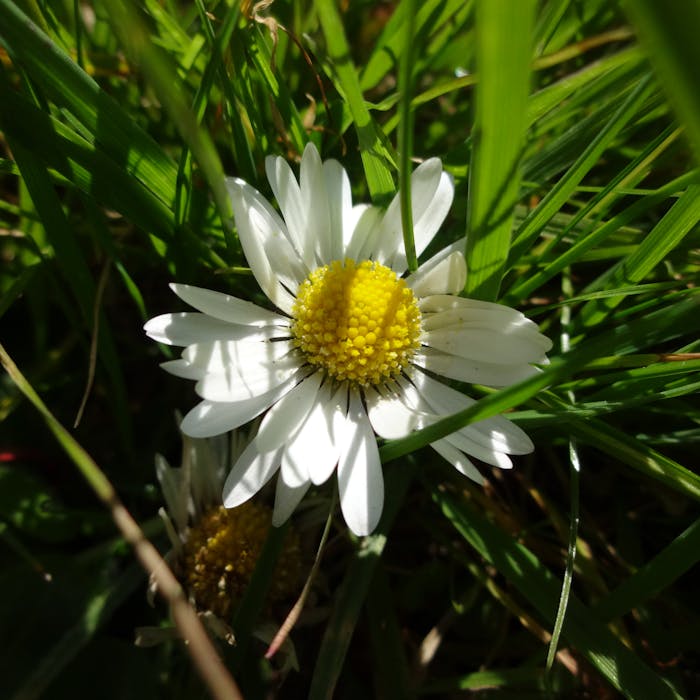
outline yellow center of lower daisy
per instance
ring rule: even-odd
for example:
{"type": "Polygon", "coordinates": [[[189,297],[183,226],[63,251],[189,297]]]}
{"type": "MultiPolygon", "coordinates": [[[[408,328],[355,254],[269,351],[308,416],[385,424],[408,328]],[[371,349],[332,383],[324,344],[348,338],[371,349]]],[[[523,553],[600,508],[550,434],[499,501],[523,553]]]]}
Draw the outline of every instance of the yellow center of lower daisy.
{"type": "MultiPolygon", "coordinates": [[[[185,585],[189,594],[196,602],[198,609],[210,611],[228,622],[232,612],[232,606],[240,600],[250,580],[271,523],[271,510],[253,502],[248,502],[236,508],[228,510],[222,506],[215,506],[208,510],[190,530],[184,546],[182,565],[185,585]]],[[[299,537],[291,530],[286,538],[268,594],[268,602],[273,603],[293,595],[300,579],[301,565],[299,537]]]]}
{"type": "Polygon", "coordinates": [[[292,331],[295,343],[305,354],[309,363],[324,368],[329,375],[338,380],[349,380],[361,385],[376,385],[398,374],[407,364],[419,343],[421,315],[412,290],[393,271],[381,264],[367,260],[357,263],[350,258],[343,262],[336,261],[313,271],[299,287],[293,310],[292,331]]]}

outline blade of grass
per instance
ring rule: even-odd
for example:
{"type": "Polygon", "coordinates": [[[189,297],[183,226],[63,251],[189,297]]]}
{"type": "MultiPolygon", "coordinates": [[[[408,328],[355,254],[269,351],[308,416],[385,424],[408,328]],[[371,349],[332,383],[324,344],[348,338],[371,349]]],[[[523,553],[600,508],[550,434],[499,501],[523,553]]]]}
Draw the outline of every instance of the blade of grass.
{"type": "MultiPolygon", "coordinates": [[[[586,291],[593,291],[600,288],[604,283],[615,286],[621,284],[634,284],[642,281],[680,242],[689,233],[694,230],[700,218],[700,185],[691,185],[642,241],[632,254],[610,269],[600,278],[587,286],[586,291]]],[[[585,327],[595,326],[608,316],[613,309],[621,303],[623,297],[614,297],[588,302],[580,312],[579,321],[585,327]]]]}
{"type": "Polygon", "coordinates": [[[697,40],[697,28],[700,24],[700,4],[695,0],[670,0],[660,3],[649,0],[630,0],[625,5],[630,17],[636,26],[651,62],[659,74],[659,82],[669,95],[687,129],[688,136],[697,162],[700,163],[700,74],[696,68],[700,63],[700,46],[697,40]]]}
{"type": "Polygon", "coordinates": [[[122,163],[147,187],[168,206],[173,202],[175,191],[176,166],[155,141],[140,128],[129,114],[91,78],[74,63],[71,58],[32,22],[22,12],[13,0],[0,0],[0,38],[15,62],[22,67],[55,103],[66,108],[86,126],[95,139],[117,163],[122,163]]]}
{"type": "Polygon", "coordinates": [[[173,617],[184,638],[190,642],[186,646],[197,669],[215,698],[222,700],[242,699],[235,682],[223,665],[198,616],[188,602],[177,580],[164,560],[120,501],[111,483],[90,456],[53,415],[0,344],[0,362],[18,388],[43,417],[52,433],[98,497],[109,511],[116,525],[126,540],[133,548],[137,557],[148,574],[152,575],[157,584],[159,592],[170,604],[173,617]]]}
{"type": "Polygon", "coordinates": [[[389,470],[386,476],[386,500],[382,517],[375,533],[362,539],[350,562],[347,572],[337,592],[333,610],[326,626],[314,671],[309,693],[309,700],[330,700],[333,696],[353,633],[377,565],[387,540],[388,533],[402,503],[415,471],[415,464],[410,462],[399,469],[389,470]]]}
{"type": "MultiPolygon", "coordinates": [[[[512,583],[547,622],[552,623],[555,617],[554,601],[558,599],[558,581],[532,552],[487,520],[470,505],[435,487],[432,495],[445,516],[470,545],[512,583]]],[[[605,625],[598,621],[586,606],[571,595],[564,637],[595,666],[611,685],[628,698],[650,697],[679,700],[680,696],[666,679],[655,673],[609,631],[605,625]]]]}
{"type": "Polygon", "coordinates": [[[466,259],[469,272],[465,291],[469,297],[492,301],[497,298],[510,245],[514,210],[520,187],[520,161],[524,135],[532,53],[531,34],[536,4],[533,0],[525,0],[515,3],[504,0],[479,0],[476,5],[477,64],[479,79],[476,90],[476,108],[474,148],[469,173],[469,195],[467,220],[466,259]]]}
{"type": "Polygon", "coordinates": [[[148,32],[130,0],[104,0],[113,28],[128,52],[143,71],[156,94],[196,158],[209,185],[226,235],[229,250],[235,251],[232,226],[232,209],[225,185],[223,167],[210,136],[198,123],[188,105],[176,73],[167,55],[152,43],[148,32]]]}
{"type": "Polygon", "coordinates": [[[539,204],[519,227],[509,257],[510,264],[514,264],[527,250],[545,225],[569,198],[586,173],[598,162],[602,154],[622,129],[638,112],[653,89],[648,75],[640,80],[638,85],[575,162],[548,192],[539,204]]]}
{"type": "Polygon", "coordinates": [[[379,129],[370,115],[365,103],[356,69],[352,62],[350,50],[338,8],[334,0],[315,0],[315,4],[326,41],[329,55],[332,60],[337,77],[338,86],[348,104],[358,135],[361,154],[369,190],[373,200],[384,200],[396,190],[391,176],[390,169],[393,159],[383,144],[379,134],[379,129]]]}
{"type": "Polygon", "coordinates": [[[600,620],[610,621],[625,614],[661,592],[697,563],[700,558],[700,518],[692,524],[657,555],[638,570],[594,607],[595,614],[600,620]]]}

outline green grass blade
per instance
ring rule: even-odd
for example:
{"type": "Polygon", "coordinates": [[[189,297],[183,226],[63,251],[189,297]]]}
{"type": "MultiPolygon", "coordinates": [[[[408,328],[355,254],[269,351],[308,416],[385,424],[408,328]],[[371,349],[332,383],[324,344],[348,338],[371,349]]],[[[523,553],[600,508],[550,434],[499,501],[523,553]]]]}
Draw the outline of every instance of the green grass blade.
{"type": "Polygon", "coordinates": [[[536,3],[530,0],[514,3],[504,0],[481,0],[476,7],[477,67],[479,78],[476,94],[476,109],[474,150],[469,171],[469,193],[466,250],[468,274],[465,292],[471,297],[491,301],[497,299],[510,245],[514,210],[520,187],[520,161],[524,135],[532,53],[531,33],[536,3]]]}
{"type": "MultiPolygon", "coordinates": [[[[558,581],[532,552],[487,520],[466,502],[457,499],[440,489],[434,487],[432,494],[443,513],[470,545],[509,580],[549,624],[553,623],[556,608],[554,604],[558,597],[558,581]]],[[[572,596],[569,601],[567,623],[564,629],[564,637],[593,664],[605,679],[627,698],[634,699],[642,697],[679,700],[680,696],[665,679],[655,673],[611,633],[604,624],[598,621],[589,609],[572,596]]]]}
{"type": "MultiPolygon", "coordinates": [[[[692,184],[644,239],[632,254],[607,271],[603,278],[588,286],[587,291],[592,291],[600,287],[602,283],[616,285],[621,283],[632,284],[640,282],[682,241],[684,237],[694,229],[700,219],[700,186],[692,184]]],[[[622,301],[622,297],[614,297],[590,302],[581,311],[580,320],[585,327],[595,325],[603,319],[622,301]]]]}
{"type": "Polygon", "coordinates": [[[646,47],[651,62],[658,72],[660,83],[668,93],[688,131],[689,139],[695,155],[696,161],[700,163],[700,73],[697,68],[700,63],[700,45],[697,40],[697,29],[700,24],[700,3],[695,0],[671,0],[661,3],[650,0],[631,0],[625,4],[631,18],[637,27],[641,38],[646,47]]]}
{"type": "Polygon", "coordinates": [[[413,91],[413,49],[415,40],[414,33],[416,6],[415,0],[404,0],[400,7],[405,8],[406,24],[403,34],[405,42],[400,62],[399,81],[400,100],[398,112],[400,116],[398,135],[399,181],[400,205],[404,247],[409,272],[418,269],[414,239],[411,186],[411,160],[413,153],[413,126],[414,116],[411,106],[413,91]]]}
{"type": "MultiPolygon", "coordinates": [[[[102,150],[101,146],[88,142],[65,125],[39,109],[16,91],[3,88],[5,82],[0,80],[0,94],[3,104],[1,119],[4,129],[11,134],[15,141],[33,152],[48,167],[56,170],[73,184],[98,201],[120,212],[141,228],[165,240],[172,239],[174,223],[172,210],[138,177],[143,171],[140,165],[131,170],[129,165],[122,166],[102,150]]],[[[176,174],[173,170],[173,186],[176,174]]]]}
{"type": "Polygon", "coordinates": [[[579,156],[576,161],[549,191],[536,208],[519,227],[510,256],[511,263],[515,263],[527,250],[543,228],[560,208],[569,199],[584,176],[598,161],[603,153],[610,145],[625,125],[636,116],[652,90],[649,78],[645,76],[604,127],[579,156]]]}
{"type": "Polygon", "coordinates": [[[575,435],[597,449],[604,451],[618,461],[628,465],[650,478],[655,479],[695,500],[700,502],[700,476],[636,439],[597,419],[590,418],[585,420],[572,422],[569,427],[575,435]]]}
{"type": "MultiPolygon", "coordinates": [[[[13,151],[22,176],[45,228],[66,283],[71,290],[76,307],[80,309],[85,330],[89,333],[98,332],[92,325],[95,300],[95,286],[83,253],[78,245],[72,229],[65,215],[47,172],[33,152],[14,143],[13,151]]],[[[118,352],[106,318],[102,316],[99,323],[98,343],[99,357],[110,379],[112,398],[111,404],[119,431],[120,442],[128,453],[132,447],[133,439],[124,378],[118,352]]]]}
{"type": "Polygon", "coordinates": [[[366,106],[356,69],[353,63],[342,20],[335,2],[331,0],[316,0],[315,4],[326,41],[329,55],[332,60],[339,87],[347,103],[358,134],[361,154],[370,193],[374,200],[383,200],[396,191],[390,169],[393,159],[382,142],[379,131],[366,106]]]}
{"type": "Polygon", "coordinates": [[[363,539],[351,560],[346,574],[336,594],[334,607],[326,627],[316,663],[309,693],[309,700],[329,700],[334,696],[334,692],[353,633],[377,565],[387,540],[388,533],[402,503],[415,471],[415,464],[409,463],[398,469],[388,471],[385,475],[386,483],[386,499],[382,517],[376,531],[363,539]]]}
{"type": "Polygon", "coordinates": [[[597,617],[603,620],[612,620],[623,615],[659,593],[696,564],[700,558],[700,520],[697,520],[658,554],[627,579],[607,597],[595,606],[594,610],[597,617]]]}
{"type": "Polygon", "coordinates": [[[84,124],[109,155],[118,163],[123,163],[168,206],[172,203],[175,193],[176,166],[151,137],[147,135],[113,98],[106,93],[30,20],[26,17],[12,0],[0,0],[0,38],[17,64],[26,70],[29,75],[55,103],[67,109],[84,124]]]}
{"type": "Polygon", "coordinates": [[[225,185],[223,167],[211,137],[199,124],[187,102],[176,73],[167,55],[151,42],[148,31],[138,15],[130,0],[104,0],[109,12],[112,26],[129,53],[144,72],[152,87],[178,129],[182,137],[196,158],[208,183],[218,210],[224,230],[228,235],[229,248],[235,249],[232,237],[232,213],[230,201],[225,185]]]}

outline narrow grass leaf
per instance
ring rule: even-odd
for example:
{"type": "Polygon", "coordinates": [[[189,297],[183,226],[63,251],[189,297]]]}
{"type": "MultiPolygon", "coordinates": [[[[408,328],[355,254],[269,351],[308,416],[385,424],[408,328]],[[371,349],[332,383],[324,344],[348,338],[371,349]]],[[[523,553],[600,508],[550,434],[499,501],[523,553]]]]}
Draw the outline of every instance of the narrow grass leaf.
{"type": "Polygon", "coordinates": [[[636,439],[597,419],[590,418],[580,421],[572,421],[569,429],[583,441],[611,456],[616,460],[633,468],[649,478],[657,480],[690,498],[700,502],[700,476],[636,439]]]}
{"type": "Polygon", "coordinates": [[[526,251],[537,237],[542,229],[569,198],[585,175],[599,160],[602,154],[626,124],[635,117],[652,90],[648,76],[642,79],[634,90],[567,171],[549,191],[539,204],[521,225],[517,232],[510,255],[510,263],[515,263],[526,251]]]}
{"type": "Polygon", "coordinates": [[[476,92],[476,108],[474,148],[469,173],[469,190],[466,253],[468,271],[466,292],[470,297],[492,301],[497,298],[510,245],[514,210],[520,187],[520,162],[524,135],[532,53],[531,32],[536,4],[533,0],[525,0],[515,3],[504,0],[480,0],[476,6],[477,65],[479,76],[476,92]]]}
{"type": "Polygon", "coordinates": [[[337,5],[333,0],[315,0],[315,4],[326,41],[329,55],[332,60],[339,89],[347,102],[358,135],[362,159],[370,193],[374,200],[384,200],[395,191],[390,169],[393,159],[385,147],[379,134],[379,128],[372,119],[365,103],[356,69],[352,61],[350,49],[337,5]]]}
{"type": "MultiPolygon", "coordinates": [[[[604,276],[587,287],[587,291],[592,291],[604,285],[634,284],[643,280],[696,226],[700,218],[700,185],[691,185],[649,233],[631,255],[606,272],[604,276]]],[[[584,327],[596,326],[622,301],[623,297],[612,297],[606,299],[589,302],[580,312],[580,321],[584,327]]]]}
{"type": "MultiPolygon", "coordinates": [[[[558,581],[533,553],[498,527],[492,524],[466,502],[458,499],[438,488],[434,488],[433,497],[445,516],[470,545],[508,579],[549,624],[555,619],[555,602],[558,597],[558,581]]],[[[567,621],[563,633],[564,637],[593,664],[605,679],[627,698],[653,697],[659,700],[680,700],[680,696],[663,677],[655,673],[609,631],[607,627],[592,615],[589,609],[572,596],[569,601],[567,621]]]]}
{"type": "Polygon", "coordinates": [[[122,163],[159,198],[168,205],[173,202],[175,191],[176,166],[155,141],[139,127],[131,116],[89,76],[60,48],[30,20],[22,12],[13,0],[0,0],[0,39],[14,59],[56,104],[66,108],[80,120],[115,162],[122,163]]]}
{"type": "Polygon", "coordinates": [[[359,546],[351,560],[346,575],[337,591],[333,610],[326,626],[315,667],[309,693],[309,700],[330,700],[334,693],[358,618],[387,539],[388,533],[402,503],[415,471],[415,464],[410,462],[398,470],[391,470],[386,473],[386,499],[382,517],[375,533],[362,539],[359,546]]]}
{"type": "Polygon", "coordinates": [[[594,607],[595,615],[602,620],[610,621],[627,613],[647,600],[657,595],[695,565],[700,558],[700,518],[692,524],[657,555],[640,568],[594,607]]]}
{"type": "Polygon", "coordinates": [[[651,62],[658,72],[659,82],[669,95],[686,127],[696,160],[700,164],[700,74],[696,68],[700,63],[700,45],[697,40],[697,28],[700,24],[700,4],[695,0],[671,0],[661,3],[650,0],[630,0],[626,4],[630,17],[636,25],[651,62]]]}

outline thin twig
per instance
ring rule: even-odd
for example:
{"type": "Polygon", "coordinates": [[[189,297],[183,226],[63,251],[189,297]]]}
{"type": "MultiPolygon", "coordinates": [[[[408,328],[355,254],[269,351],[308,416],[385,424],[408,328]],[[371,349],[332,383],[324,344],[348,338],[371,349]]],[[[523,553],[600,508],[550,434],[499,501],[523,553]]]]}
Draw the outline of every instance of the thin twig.
{"type": "Polygon", "coordinates": [[[318,571],[320,564],[324,547],[330,532],[333,514],[335,507],[335,498],[333,498],[325,526],[317,551],[314,562],[308,576],[302,591],[298,599],[292,608],[270,644],[265,654],[266,659],[272,658],[283,644],[292,629],[298,620],[318,571]]]}
{"type": "Polygon", "coordinates": [[[73,428],[77,428],[80,422],[91,391],[94,380],[97,358],[97,354],[99,334],[99,323],[101,303],[109,273],[111,261],[106,260],[99,279],[94,301],[92,335],[90,348],[88,373],[86,385],[79,409],[77,413],[73,428]]]}

